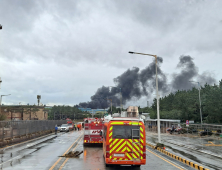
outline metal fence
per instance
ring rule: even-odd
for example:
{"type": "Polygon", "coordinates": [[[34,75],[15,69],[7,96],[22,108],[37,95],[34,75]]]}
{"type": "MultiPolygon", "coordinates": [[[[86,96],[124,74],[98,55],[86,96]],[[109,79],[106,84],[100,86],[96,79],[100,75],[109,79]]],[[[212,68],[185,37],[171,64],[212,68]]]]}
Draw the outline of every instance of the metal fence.
{"type": "MultiPolygon", "coordinates": [[[[176,128],[178,124],[180,124],[181,127],[186,130],[188,129],[189,133],[198,132],[208,130],[206,131],[211,131],[213,134],[218,133],[222,133],[222,125],[210,124],[189,124],[189,127],[186,127],[186,124],[183,123],[183,124],[172,122],[174,123],[171,123],[161,122],[160,129],[161,133],[167,133],[167,129],[171,128],[173,124],[175,127],[176,128]],[[193,131],[194,130],[196,131],[193,131]]],[[[154,124],[152,125],[151,125],[148,123],[146,123],[146,126],[148,131],[157,132],[157,126],[154,121],[154,124]]]]}
{"type": "Polygon", "coordinates": [[[11,138],[18,136],[26,135],[28,134],[35,133],[48,130],[54,129],[56,124],[58,125],[65,124],[66,122],[66,120],[29,120],[25,121],[0,121],[0,139],[4,139],[11,138]]]}

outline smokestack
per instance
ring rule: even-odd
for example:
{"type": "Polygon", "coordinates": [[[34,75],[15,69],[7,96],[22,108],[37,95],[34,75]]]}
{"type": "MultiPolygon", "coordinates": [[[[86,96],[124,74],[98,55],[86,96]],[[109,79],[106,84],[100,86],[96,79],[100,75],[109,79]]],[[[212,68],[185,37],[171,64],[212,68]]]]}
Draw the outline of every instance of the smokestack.
{"type": "Polygon", "coordinates": [[[41,95],[37,95],[38,103],[38,107],[40,102],[41,96],[41,95]]]}

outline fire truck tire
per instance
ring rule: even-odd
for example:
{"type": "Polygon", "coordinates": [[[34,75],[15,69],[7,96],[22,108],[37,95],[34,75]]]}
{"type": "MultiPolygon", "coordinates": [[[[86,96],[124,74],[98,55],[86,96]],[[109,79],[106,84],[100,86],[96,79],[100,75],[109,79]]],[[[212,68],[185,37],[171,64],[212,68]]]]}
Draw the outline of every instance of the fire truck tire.
{"type": "Polygon", "coordinates": [[[134,167],[140,167],[142,165],[134,165],[134,167]]]}
{"type": "Polygon", "coordinates": [[[106,167],[110,167],[110,165],[109,164],[105,164],[106,167]]]}

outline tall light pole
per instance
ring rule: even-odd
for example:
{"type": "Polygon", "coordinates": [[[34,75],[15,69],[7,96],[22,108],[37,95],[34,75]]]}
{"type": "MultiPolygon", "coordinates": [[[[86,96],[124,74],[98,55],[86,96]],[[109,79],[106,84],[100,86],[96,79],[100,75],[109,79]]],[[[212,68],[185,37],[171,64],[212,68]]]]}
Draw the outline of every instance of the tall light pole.
{"type": "Polygon", "coordinates": [[[195,81],[188,81],[191,82],[197,83],[199,88],[198,87],[199,93],[199,98],[200,108],[200,112],[201,124],[201,128],[202,126],[202,117],[201,104],[200,91],[200,83],[195,81]]]}
{"type": "Polygon", "coordinates": [[[0,115],[1,113],[1,107],[2,97],[4,96],[8,96],[12,94],[8,94],[8,95],[1,95],[0,102],[0,115]]]}
{"type": "Polygon", "coordinates": [[[140,53],[129,51],[130,54],[135,54],[146,55],[155,57],[156,72],[156,91],[157,105],[157,119],[158,123],[157,121],[158,125],[157,123],[158,131],[158,143],[161,143],[160,128],[160,123],[159,108],[159,99],[158,88],[158,84],[157,69],[157,55],[148,54],[142,53],[140,53]]]}
{"type": "Polygon", "coordinates": [[[2,84],[1,76],[0,78],[0,90],[1,88],[1,82],[2,84]]]}

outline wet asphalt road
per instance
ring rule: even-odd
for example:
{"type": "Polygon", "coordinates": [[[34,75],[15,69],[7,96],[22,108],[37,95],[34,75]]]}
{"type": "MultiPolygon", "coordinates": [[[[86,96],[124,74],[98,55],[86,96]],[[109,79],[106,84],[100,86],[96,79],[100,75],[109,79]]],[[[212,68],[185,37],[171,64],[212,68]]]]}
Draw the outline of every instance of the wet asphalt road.
{"type": "MultiPolygon", "coordinates": [[[[178,134],[172,135],[164,133],[161,136],[162,141],[165,145],[166,146],[166,150],[176,155],[186,159],[203,166],[203,167],[211,169],[220,170],[222,169],[222,156],[220,159],[220,157],[222,153],[222,146],[206,146],[204,145],[209,144],[209,140],[215,143],[219,143],[218,139],[212,140],[212,137],[208,137],[200,138],[183,136],[177,135],[178,134]],[[210,154],[213,154],[217,155],[217,157],[212,155],[210,154]]],[[[159,140],[157,140],[157,135],[158,134],[154,133],[147,132],[147,141],[151,143],[155,143],[159,140]]]]}
{"type": "Polygon", "coordinates": [[[104,159],[102,152],[102,146],[95,145],[93,146],[83,146],[83,131],[74,131],[67,133],[59,133],[56,138],[54,134],[40,140],[34,141],[2,150],[0,151],[1,159],[0,168],[5,170],[9,170],[16,169],[14,170],[49,169],[62,169],[66,170],[70,169],[87,170],[101,170],[126,169],[145,170],[143,169],[161,170],[192,169],[181,163],[175,161],[147,147],[147,161],[146,165],[142,165],[141,168],[137,168],[133,167],[125,166],[105,167],[104,159]],[[69,158],[59,157],[71,150],[76,151],[84,151],[78,158],[69,158]]]}

